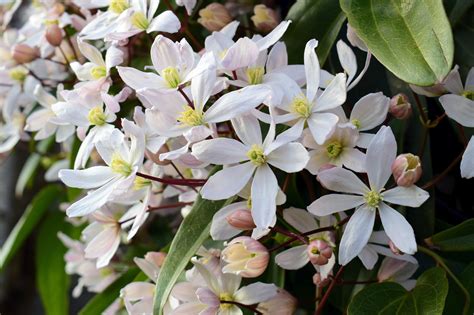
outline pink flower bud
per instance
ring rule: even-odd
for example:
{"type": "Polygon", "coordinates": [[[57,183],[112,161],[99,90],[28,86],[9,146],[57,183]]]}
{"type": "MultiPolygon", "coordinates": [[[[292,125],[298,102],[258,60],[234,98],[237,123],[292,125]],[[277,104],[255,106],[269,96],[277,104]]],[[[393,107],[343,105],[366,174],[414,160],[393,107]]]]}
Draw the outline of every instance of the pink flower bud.
{"type": "Polygon", "coordinates": [[[401,93],[399,93],[391,98],[390,102],[389,111],[396,119],[404,120],[411,116],[412,110],[411,105],[408,98],[405,94],[401,93]]]}
{"type": "Polygon", "coordinates": [[[283,315],[294,314],[297,306],[297,300],[290,294],[285,290],[279,288],[277,294],[272,298],[263,302],[259,303],[257,307],[257,310],[264,314],[283,315]]]}
{"type": "Polygon", "coordinates": [[[39,49],[36,47],[32,47],[25,44],[17,44],[12,47],[12,56],[15,61],[20,64],[27,63],[32,61],[38,58],[40,54],[39,49]]]}
{"type": "Polygon", "coordinates": [[[207,30],[212,31],[219,31],[225,26],[233,20],[225,6],[219,3],[212,3],[199,11],[200,17],[197,22],[204,26],[207,30]]]}
{"type": "Polygon", "coordinates": [[[55,47],[61,46],[60,45],[63,39],[63,32],[61,28],[56,24],[51,24],[47,26],[46,30],[45,37],[49,44],[50,44],[55,47]]]}
{"type": "Polygon", "coordinates": [[[389,247],[393,254],[397,255],[401,255],[402,253],[396,245],[390,240],[389,239],[389,244],[388,242],[389,247]]]}
{"type": "Polygon", "coordinates": [[[226,217],[227,222],[233,227],[234,227],[241,230],[250,230],[255,228],[255,225],[250,211],[246,209],[239,209],[226,217]]]}
{"type": "Polygon", "coordinates": [[[315,273],[313,277],[313,282],[316,286],[320,287],[324,287],[328,285],[330,281],[330,279],[329,277],[322,280],[321,274],[319,273],[315,273]]]}
{"type": "Polygon", "coordinates": [[[332,254],[332,249],[325,241],[321,240],[317,240],[311,241],[307,248],[307,253],[310,260],[313,265],[324,265],[328,263],[328,261],[332,254]]]}
{"type": "Polygon", "coordinates": [[[254,14],[251,18],[257,30],[261,31],[266,33],[271,31],[279,24],[280,20],[277,14],[273,9],[269,8],[262,4],[254,6],[254,14]]]}
{"type": "Polygon", "coordinates": [[[162,252],[148,252],[144,257],[145,259],[153,264],[158,267],[160,267],[162,266],[167,255],[166,253],[162,252]]]}
{"type": "Polygon", "coordinates": [[[265,246],[250,237],[242,236],[243,237],[238,237],[232,240],[222,252],[221,257],[223,261],[227,263],[222,270],[225,273],[230,273],[242,276],[243,277],[252,278],[260,276],[265,270],[269,261],[269,254],[265,246]]]}
{"type": "Polygon", "coordinates": [[[419,157],[409,153],[398,155],[392,165],[392,173],[397,185],[407,187],[412,185],[416,183],[420,178],[422,173],[422,169],[419,157]]]}

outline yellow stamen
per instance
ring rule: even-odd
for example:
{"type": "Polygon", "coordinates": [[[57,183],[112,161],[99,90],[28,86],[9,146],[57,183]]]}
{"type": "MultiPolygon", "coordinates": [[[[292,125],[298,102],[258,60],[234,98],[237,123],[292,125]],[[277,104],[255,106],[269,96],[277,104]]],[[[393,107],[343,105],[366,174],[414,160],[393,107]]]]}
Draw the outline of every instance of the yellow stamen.
{"type": "Polygon", "coordinates": [[[127,0],[112,0],[110,1],[109,10],[112,11],[114,13],[119,14],[129,8],[129,5],[127,0]]]}
{"type": "Polygon", "coordinates": [[[294,113],[298,114],[302,117],[304,118],[308,118],[311,114],[311,107],[306,97],[302,96],[303,97],[296,97],[294,98],[290,107],[294,113]]]}
{"type": "Polygon", "coordinates": [[[371,190],[365,194],[364,199],[367,205],[368,205],[373,208],[377,208],[383,199],[380,193],[373,190],[371,190]]]}
{"type": "Polygon", "coordinates": [[[263,82],[263,78],[264,74],[265,71],[263,67],[251,67],[246,70],[246,72],[249,84],[253,85],[260,84],[263,82]]]}
{"type": "Polygon", "coordinates": [[[105,77],[107,74],[107,70],[105,66],[97,66],[93,68],[92,68],[90,72],[92,77],[96,80],[105,77]]]}
{"type": "Polygon", "coordinates": [[[106,116],[103,110],[103,107],[101,106],[96,106],[89,111],[88,116],[88,121],[89,121],[91,125],[95,125],[100,126],[105,124],[106,122],[106,116]]]}
{"type": "Polygon", "coordinates": [[[131,19],[132,25],[133,25],[139,29],[144,30],[146,30],[148,27],[150,23],[146,17],[142,12],[136,12],[132,15],[131,19]]]}
{"type": "Polygon", "coordinates": [[[326,146],[326,149],[328,157],[333,158],[337,158],[341,153],[343,149],[343,148],[342,144],[338,141],[333,141],[326,146]]]}
{"type": "Polygon", "coordinates": [[[260,166],[266,163],[266,157],[264,154],[263,148],[259,146],[254,144],[251,148],[246,154],[247,156],[254,165],[259,166],[260,166]]]}
{"type": "Polygon", "coordinates": [[[177,120],[182,123],[189,126],[198,126],[203,124],[203,117],[202,113],[197,112],[196,110],[188,106],[185,106],[185,109],[181,112],[179,117],[177,120]]]}
{"type": "Polygon", "coordinates": [[[122,158],[119,154],[115,153],[114,153],[110,164],[110,168],[111,168],[113,172],[123,175],[124,177],[128,177],[131,174],[132,170],[132,166],[122,158]]]}
{"type": "Polygon", "coordinates": [[[168,67],[162,70],[162,76],[170,88],[177,88],[181,82],[181,81],[178,70],[176,68],[172,67],[168,67]]]}

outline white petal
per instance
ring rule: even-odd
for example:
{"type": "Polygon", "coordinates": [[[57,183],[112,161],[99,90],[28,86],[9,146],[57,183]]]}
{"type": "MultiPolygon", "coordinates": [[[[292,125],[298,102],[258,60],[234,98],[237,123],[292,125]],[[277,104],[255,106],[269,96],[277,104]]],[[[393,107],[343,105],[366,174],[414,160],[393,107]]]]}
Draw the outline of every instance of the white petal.
{"type": "Polygon", "coordinates": [[[177,45],[171,40],[159,34],[155,39],[152,45],[150,52],[154,68],[159,74],[164,69],[170,67],[175,67],[179,64],[180,60],[180,54],[177,45]]]}
{"type": "Polygon", "coordinates": [[[125,83],[129,86],[135,90],[138,90],[146,88],[155,89],[165,86],[163,79],[158,76],[157,74],[149,72],[143,72],[130,67],[117,67],[120,76],[125,83]]]}
{"type": "Polygon", "coordinates": [[[352,172],[342,168],[338,167],[319,172],[318,179],[324,187],[330,190],[346,193],[352,193],[362,195],[369,191],[366,185],[352,172]]]}
{"type": "Polygon", "coordinates": [[[215,122],[213,123],[221,122],[232,119],[253,109],[259,105],[270,95],[271,91],[266,85],[255,85],[253,86],[249,86],[239,90],[228,93],[217,100],[205,113],[204,118],[206,122],[215,122]]]}
{"type": "Polygon", "coordinates": [[[276,177],[268,165],[265,164],[257,168],[252,184],[251,192],[252,204],[252,216],[257,227],[264,228],[271,226],[275,216],[276,206],[276,198],[279,187],[276,177]]]}
{"type": "Polygon", "coordinates": [[[283,217],[285,221],[299,231],[305,233],[313,230],[319,227],[314,217],[307,211],[302,209],[294,208],[288,208],[283,211],[283,217]]]}
{"type": "Polygon", "coordinates": [[[346,100],[346,78],[344,74],[340,73],[335,76],[335,77],[321,95],[317,98],[316,103],[312,111],[323,111],[335,108],[343,104],[346,100]]]}
{"type": "Polygon", "coordinates": [[[305,244],[300,246],[296,246],[286,250],[280,253],[275,257],[275,261],[277,265],[284,269],[289,270],[296,270],[301,268],[306,265],[309,261],[308,255],[306,251],[307,247],[305,244]]]}
{"type": "Polygon", "coordinates": [[[267,162],[273,166],[278,168],[288,173],[292,173],[300,171],[305,167],[309,159],[308,153],[302,144],[293,142],[281,146],[270,153],[267,157],[267,162]]]}
{"type": "Polygon", "coordinates": [[[76,41],[81,52],[87,59],[93,63],[98,66],[105,66],[105,63],[101,53],[100,52],[97,48],[86,42],[81,40],[76,41]]]}
{"type": "Polygon", "coordinates": [[[147,29],[147,33],[154,32],[158,32],[175,33],[179,31],[181,24],[179,20],[173,12],[168,10],[160,14],[152,20],[150,24],[147,29]]]}
{"type": "Polygon", "coordinates": [[[262,136],[259,122],[255,116],[248,114],[250,115],[242,115],[232,119],[232,125],[237,135],[242,142],[248,146],[252,146],[253,144],[262,145],[262,136]]]}
{"type": "Polygon", "coordinates": [[[221,63],[225,69],[232,71],[240,68],[245,67],[251,64],[257,60],[259,53],[259,49],[257,45],[250,39],[246,37],[240,39],[228,49],[221,63]]]}
{"type": "Polygon", "coordinates": [[[278,26],[271,31],[271,32],[261,39],[257,41],[257,44],[260,51],[262,51],[268,48],[277,42],[283,35],[285,33],[291,22],[292,21],[282,21],[278,26]]]}
{"type": "Polygon", "coordinates": [[[366,206],[362,206],[354,212],[346,226],[341,241],[339,251],[339,262],[341,265],[345,265],[358,255],[366,245],[372,232],[375,220],[375,211],[366,206]]]}
{"type": "Polygon", "coordinates": [[[378,191],[384,187],[391,175],[391,166],[396,157],[397,149],[397,144],[393,133],[390,127],[382,126],[370,143],[367,149],[366,158],[366,167],[371,189],[378,191]]]}
{"type": "Polygon", "coordinates": [[[268,56],[266,64],[266,68],[267,72],[271,72],[274,70],[284,67],[288,65],[288,57],[285,43],[283,42],[277,42],[272,48],[269,53],[268,56]]]}
{"type": "Polygon", "coordinates": [[[320,145],[324,143],[329,136],[333,131],[339,119],[338,116],[331,113],[313,113],[307,120],[308,125],[312,135],[315,141],[320,145]]]}
{"type": "Polygon", "coordinates": [[[337,49],[338,56],[342,67],[348,76],[347,82],[351,82],[355,75],[357,71],[357,62],[356,57],[354,53],[350,47],[344,42],[341,40],[339,40],[336,45],[337,49]]]}
{"type": "Polygon", "coordinates": [[[213,200],[226,199],[239,193],[247,183],[254,172],[255,166],[250,162],[226,168],[211,176],[203,187],[201,191],[203,198],[213,200]]]}
{"type": "Polygon", "coordinates": [[[416,252],[417,248],[415,237],[413,230],[411,226],[403,216],[398,212],[384,203],[382,202],[379,207],[379,212],[383,227],[387,235],[398,248],[403,252],[409,254],[413,254],[416,252]]]}
{"type": "Polygon", "coordinates": [[[372,248],[372,245],[368,244],[369,245],[365,246],[358,256],[361,261],[366,269],[371,270],[372,270],[376,263],[378,259],[378,255],[376,251],[372,248]]]}
{"type": "Polygon", "coordinates": [[[237,163],[249,159],[246,155],[247,147],[237,140],[225,138],[216,138],[218,139],[205,140],[200,142],[193,145],[192,149],[192,153],[199,161],[220,165],[237,163]]]}
{"type": "Polygon", "coordinates": [[[394,188],[382,193],[383,200],[390,203],[412,207],[418,207],[422,205],[429,197],[429,193],[422,189],[414,185],[408,187],[404,187],[398,186],[394,188]]]}
{"type": "Polygon", "coordinates": [[[344,166],[356,172],[366,172],[365,163],[365,154],[360,151],[356,149],[351,149],[349,150],[345,150],[342,155],[340,159],[344,166]]]}
{"type": "Polygon", "coordinates": [[[113,193],[115,188],[117,184],[116,182],[110,182],[105,185],[101,187],[96,190],[89,192],[86,196],[72,204],[71,206],[66,209],[66,212],[69,217],[75,217],[82,216],[86,215],[95,211],[104,205],[108,200],[109,196],[113,193]]]}
{"type": "Polygon", "coordinates": [[[339,194],[329,194],[321,197],[316,200],[307,207],[308,211],[315,215],[320,216],[324,216],[335,213],[358,207],[365,202],[362,196],[349,195],[339,194]]]}
{"type": "Polygon", "coordinates": [[[229,225],[226,218],[231,214],[236,211],[240,209],[244,209],[248,210],[247,206],[247,202],[237,202],[224,207],[217,211],[213,217],[210,231],[211,237],[215,240],[225,240],[229,239],[238,234],[242,231],[233,227],[233,226],[229,225]]]}
{"type": "Polygon", "coordinates": [[[449,117],[453,119],[457,122],[466,127],[474,127],[474,101],[471,100],[459,95],[448,94],[440,97],[439,100],[446,113],[449,117]]]}
{"type": "Polygon", "coordinates": [[[278,292],[278,288],[273,284],[269,284],[258,282],[243,287],[237,291],[234,295],[235,300],[240,303],[247,305],[251,305],[268,300],[276,296],[278,292]]]}
{"type": "Polygon", "coordinates": [[[357,119],[360,123],[360,131],[368,130],[372,129],[381,124],[385,121],[388,112],[390,100],[389,98],[385,96],[381,92],[369,94],[363,97],[355,104],[350,116],[350,120],[357,119]]]}
{"type": "Polygon", "coordinates": [[[319,88],[320,72],[320,68],[319,61],[316,54],[315,49],[319,43],[315,39],[311,39],[306,45],[304,53],[304,61],[306,77],[307,83],[306,82],[307,92],[307,98],[311,103],[314,99],[319,88]]]}
{"type": "Polygon", "coordinates": [[[72,170],[64,169],[59,171],[59,177],[67,186],[76,188],[89,189],[96,188],[102,186],[110,181],[117,176],[109,167],[105,166],[95,166],[87,169],[81,170],[72,170]]]}
{"type": "Polygon", "coordinates": [[[117,66],[123,62],[124,55],[123,51],[118,48],[114,46],[110,46],[106,53],[105,64],[106,62],[106,67],[107,71],[113,67],[117,66]]]}
{"type": "Polygon", "coordinates": [[[471,137],[471,138],[461,160],[461,176],[464,178],[470,178],[474,177],[474,137],[471,137]]]}

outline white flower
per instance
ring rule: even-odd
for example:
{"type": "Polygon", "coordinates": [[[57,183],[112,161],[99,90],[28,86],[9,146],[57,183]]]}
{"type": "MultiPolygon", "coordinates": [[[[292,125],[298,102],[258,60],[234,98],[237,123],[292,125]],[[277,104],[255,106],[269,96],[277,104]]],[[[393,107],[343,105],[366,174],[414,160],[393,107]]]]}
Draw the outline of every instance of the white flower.
{"type": "Polygon", "coordinates": [[[416,283],[416,279],[410,279],[414,274],[418,268],[418,263],[415,259],[415,262],[411,262],[397,259],[389,257],[387,257],[383,260],[377,275],[379,282],[387,281],[391,281],[396,282],[403,286],[407,290],[411,290],[415,287],[416,283]]]}
{"type": "Polygon", "coordinates": [[[277,137],[275,140],[275,125],[271,123],[269,131],[263,142],[258,120],[251,116],[233,120],[234,129],[242,142],[233,139],[223,138],[202,141],[193,146],[192,153],[199,160],[219,165],[238,164],[233,166],[227,167],[210,177],[200,192],[204,198],[213,200],[226,199],[239,193],[253,176],[251,192],[252,214],[257,228],[265,229],[273,224],[276,207],[276,199],[278,191],[278,184],[277,179],[270,167],[271,165],[288,173],[298,172],[305,167],[309,159],[307,151],[300,143],[290,142],[285,138],[277,137]]]}
{"type": "Polygon", "coordinates": [[[142,164],[144,153],[144,136],[141,130],[131,123],[123,119],[123,126],[131,138],[130,144],[127,142],[124,135],[117,130],[112,131],[109,138],[103,141],[97,142],[97,151],[108,166],[95,166],[82,170],[62,170],[58,173],[60,178],[67,186],[85,189],[96,189],[83,198],[71,205],[67,210],[68,216],[73,217],[86,215],[98,209],[107,202],[127,191],[133,184],[137,170],[142,164]]]}
{"type": "Polygon", "coordinates": [[[288,112],[288,113],[274,119],[283,122],[295,121],[295,124],[286,132],[292,135],[293,139],[298,138],[301,134],[306,123],[307,124],[315,140],[318,144],[322,144],[333,131],[339,119],[336,115],[327,111],[338,107],[346,101],[345,75],[341,73],[336,75],[335,77],[322,93],[318,91],[320,79],[320,68],[318,59],[315,52],[317,41],[313,39],[306,44],[305,53],[306,90],[305,94],[294,80],[288,80],[281,85],[285,89],[282,103],[276,106],[288,112]]]}
{"type": "Polygon", "coordinates": [[[366,156],[366,168],[370,184],[368,188],[353,172],[340,168],[334,168],[321,172],[318,177],[323,186],[331,190],[342,192],[347,194],[329,194],[318,199],[309,206],[308,210],[317,216],[322,216],[354,208],[356,209],[346,226],[340,245],[339,254],[339,262],[344,266],[362,251],[368,241],[373,229],[377,208],[384,228],[388,236],[399,249],[405,253],[412,254],[416,252],[416,242],[412,227],[401,214],[389,206],[386,202],[412,207],[418,207],[429,198],[429,193],[415,186],[405,187],[398,187],[384,191],[384,186],[391,175],[391,166],[396,156],[397,146],[393,133],[389,127],[382,127],[369,145],[366,156]]]}

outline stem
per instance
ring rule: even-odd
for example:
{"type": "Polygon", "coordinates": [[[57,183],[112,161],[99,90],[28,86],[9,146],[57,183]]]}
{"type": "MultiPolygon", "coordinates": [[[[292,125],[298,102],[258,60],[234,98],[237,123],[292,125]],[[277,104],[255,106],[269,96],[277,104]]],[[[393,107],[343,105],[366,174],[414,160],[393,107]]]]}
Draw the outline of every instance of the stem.
{"type": "Polygon", "coordinates": [[[180,186],[185,186],[196,187],[203,186],[206,182],[208,180],[200,179],[185,179],[165,178],[161,178],[138,172],[137,171],[136,175],[150,180],[160,182],[166,184],[180,186]]]}
{"type": "Polygon", "coordinates": [[[203,47],[200,43],[189,30],[190,29],[185,29],[184,32],[189,38],[193,43],[196,47],[198,51],[202,50],[203,48],[203,47]]]}
{"type": "Polygon", "coordinates": [[[465,133],[464,128],[461,124],[457,123],[456,122],[460,135],[461,139],[463,143],[465,149],[467,146],[469,141],[468,140],[465,133]]]}
{"type": "Polygon", "coordinates": [[[307,238],[301,234],[294,233],[290,231],[288,231],[279,227],[275,226],[276,227],[272,227],[271,230],[287,236],[295,240],[297,239],[301,241],[302,243],[307,244],[309,243],[307,238]]]}
{"type": "MultiPolygon", "coordinates": [[[[184,176],[177,167],[174,163],[175,162],[170,161],[170,163],[174,169],[182,179],[186,180],[186,178],[184,176]]],[[[199,192],[195,189],[197,188],[191,187],[196,193],[199,192]]]]}
{"type": "Polygon", "coordinates": [[[426,114],[420,101],[419,96],[415,93],[413,93],[416,103],[417,106],[420,113],[421,119],[422,117],[423,125],[427,126],[426,125],[427,121],[428,123],[428,118],[426,114]]]}
{"type": "Polygon", "coordinates": [[[459,287],[463,293],[465,297],[465,303],[463,309],[463,314],[465,315],[469,314],[470,304],[470,294],[459,279],[458,279],[445,263],[442,257],[437,254],[429,249],[427,248],[422,246],[418,246],[418,251],[419,251],[433,258],[448,274],[459,287]]]}
{"type": "Polygon", "coordinates": [[[194,105],[193,103],[185,92],[183,91],[182,86],[179,86],[178,89],[179,92],[184,98],[187,102],[190,107],[194,109],[194,105]]]}
{"type": "Polygon", "coordinates": [[[263,315],[263,313],[257,310],[258,309],[254,306],[246,305],[238,302],[232,301],[227,301],[221,300],[220,303],[223,304],[231,304],[244,308],[253,312],[256,314],[261,315],[263,315]]]}
{"type": "Polygon", "coordinates": [[[315,315],[320,315],[322,312],[323,308],[325,305],[328,299],[330,294],[335,286],[336,283],[340,277],[341,277],[344,270],[344,266],[341,266],[338,271],[335,277],[334,277],[325,293],[318,306],[318,307],[315,312],[315,315]]]}
{"type": "Polygon", "coordinates": [[[464,151],[462,151],[451,163],[444,171],[429,181],[429,182],[422,186],[422,189],[428,189],[435,185],[447,175],[458,163],[461,160],[464,153],[464,151]]]}

